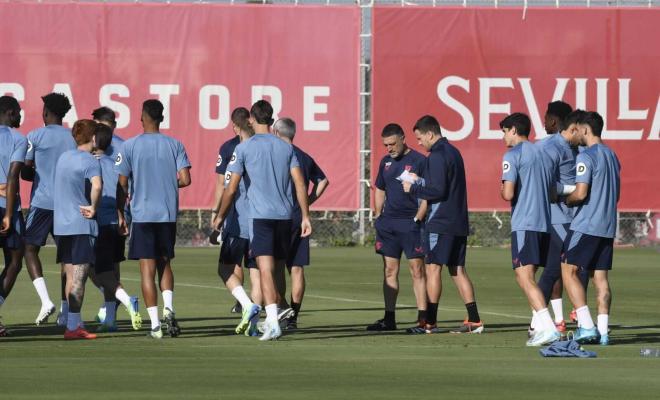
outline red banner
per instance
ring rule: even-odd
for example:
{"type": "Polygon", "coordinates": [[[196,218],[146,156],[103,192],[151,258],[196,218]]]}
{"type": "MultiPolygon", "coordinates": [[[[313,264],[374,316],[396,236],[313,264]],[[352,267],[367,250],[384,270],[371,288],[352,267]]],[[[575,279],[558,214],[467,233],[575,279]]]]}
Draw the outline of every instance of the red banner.
{"type": "Polygon", "coordinates": [[[519,9],[429,8],[376,7],[373,12],[373,120],[371,174],[375,178],[379,161],[385,152],[381,144],[380,132],[387,123],[397,122],[406,129],[409,144],[416,142],[411,130],[415,122],[423,114],[433,114],[440,122],[444,133],[461,151],[465,160],[469,205],[472,210],[508,209],[508,205],[500,198],[501,159],[505,149],[498,123],[507,113],[521,111],[531,116],[533,127],[532,139],[544,136],[543,118],[548,102],[561,99],[578,108],[598,111],[605,119],[604,142],[615,150],[622,164],[622,192],[619,206],[621,210],[660,210],[660,164],[657,159],[660,154],[660,51],[654,40],[660,36],[660,9],[527,9],[526,13],[519,9]]]}
{"type": "MultiPolygon", "coordinates": [[[[359,208],[359,46],[360,12],[357,7],[176,4],[55,4],[7,2],[0,4],[0,14],[5,22],[0,25],[1,44],[0,93],[15,95],[24,110],[23,133],[42,125],[40,96],[53,91],[66,93],[75,105],[65,118],[65,125],[70,127],[77,118],[90,118],[91,111],[102,103],[118,111],[118,134],[126,139],[141,132],[140,115],[142,100],[159,97],[165,105],[166,116],[161,129],[184,143],[192,163],[192,186],[181,191],[182,208],[210,208],[215,184],[215,164],[220,144],[233,136],[230,119],[232,109],[239,106],[248,107],[261,97],[271,101],[278,117],[289,116],[297,122],[298,132],[295,143],[314,157],[331,181],[328,191],[314,206],[320,209],[353,210],[359,208]]],[[[24,206],[28,205],[29,185],[23,183],[24,206]]]]}

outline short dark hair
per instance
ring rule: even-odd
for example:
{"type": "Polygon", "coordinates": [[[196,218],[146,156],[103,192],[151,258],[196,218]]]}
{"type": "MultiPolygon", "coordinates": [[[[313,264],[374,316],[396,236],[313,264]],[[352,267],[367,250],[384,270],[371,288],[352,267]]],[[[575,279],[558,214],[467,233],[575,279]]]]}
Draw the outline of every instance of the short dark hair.
{"type": "Polygon", "coordinates": [[[70,102],[66,95],[59,93],[50,93],[46,95],[41,97],[44,104],[45,108],[57,116],[58,118],[63,119],[66,114],[72,107],[70,102]]]}
{"type": "Polygon", "coordinates": [[[510,129],[514,126],[518,135],[527,137],[529,135],[531,127],[531,123],[530,119],[526,114],[522,113],[516,112],[504,118],[499,124],[501,129],[510,129]]]}
{"type": "Polygon", "coordinates": [[[583,118],[580,122],[581,124],[585,124],[589,126],[594,136],[601,137],[602,132],[604,125],[603,119],[599,113],[591,111],[592,112],[586,112],[583,118]]]}
{"type": "Polygon", "coordinates": [[[163,116],[164,106],[159,100],[155,99],[149,99],[143,102],[143,111],[153,120],[158,123],[162,122],[164,118],[163,116]]]}
{"type": "Polygon", "coordinates": [[[251,132],[252,130],[249,124],[249,120],[250,112],[246,108],[242,107],[238,107],[232,111],[231,117],[231,121],[238,126],[241,131],[246,132],[251,132]]]}
{"type": "Polygon", "coordinates": [[[586,113],[584,110],[576,109],[570,113],[561,121],[560,128],[562,131],[567,129],[571,124],[575,124],[579,123],[583,120],[586,113]]]}
{"type": "Polygon", "coordinates": [[[551,115],[557,117],[561,122],[569,114],[573,111],[571,106],[567,103],[562,101],[554,101],[549,103],[547,109],[546,114],[551,115]]]}
{"type": "Polygon", "coordinates": [[[268,101],[264,100],[259,100],[253,104],[250,111],[250,115],[255,119],[258,124],[267,125],[271,126],[274,122],[272,117],[273,113],[273,109],[271,105],[268,101]]]}
{"type": "Polygon", "coordinates": [[[113,134],[113,129],[106,125],[101,123],[97,123],[95,130],[95,147],[105,152],[110,145],[112,140],[113,134]]]}
{"type": "Polygon", "coordinates": [[[18,102],[15,98],[11,96],[6,95],[0,97],[0,113],[4,113],[11,110],[16,110],[20,109],[20,106],[18,102]]]}
{"type": "Polygon", "coordinates": [[[390,123],[383,128],[381,135],[383,138],[392,136],[396,135],[402,137],[406,136],[405,135],[404,131],[400,125],[395,123],[390,123]]]}
{"type": "Polygon", "coordinates": [[[93,110],[92,115],[93,119],[97,121],[103,121],[115,124],[116,120],[116,116],[114,111],[108,107],[103,106],[93,110]]]}
{"type": "Polygon", "coordinates": [[[413,131],[418,130],[421,132],[431,132],[434,134],[441,134],[441,130],[440,125],[436,118],[430,115],[424,115],[416,122],[413,128],[413,131]]]}
{"type": "Polygon", "coordinates": [[[85,144],[91,141],[95,133],[96,128],[98,124],[95,121],[87,119],[83,119],[75,122],[72,129],[72,134],[78,146],[79,145],[85,144]]]}

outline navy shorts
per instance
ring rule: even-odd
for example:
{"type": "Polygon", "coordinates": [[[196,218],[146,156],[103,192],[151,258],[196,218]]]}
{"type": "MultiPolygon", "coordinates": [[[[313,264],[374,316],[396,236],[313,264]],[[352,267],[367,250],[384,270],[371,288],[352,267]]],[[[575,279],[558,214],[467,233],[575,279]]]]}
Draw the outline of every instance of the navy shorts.
{"type": "Polygon", "coordinates": [[[242,265],[247,268],[256,268],[256,263],[255,259],[249,257],[249,240],[244,238],[230,236],[223,238],[220,252],[219,261],[221,264],[236,265],[242,265]]]}
{"type": "Polygon", "coordinates": [[[513,269],[523,266],[530,265],[539,266],[544,265],[547,259],[550,240],[550,236],[547,232],[525,231],[515,231],[511,233],[511,245],[512,263],[513,269]]]}
{"type": "Polygon", "coordinates": [[[448,234],[428,233],[428,249],[425,261],[426,264],[446,265],[451,267],[458,266],[465,266],[467,240],[467,236],[456,236],[448,234]]]}
{"type": "Polygon", "coordinates": [[[286,265],[290,268],[294,266],[301,267],[306,266],[310,264],[310,247],[309,236],[305,237],[301,237],[302,232],[301,227],[301,221],[297,221],[293,223],[290,236],[290,243],[289,254],[287,258],[286,265]]]}
{"type": "Polygon", "coordinates": [[[77,265],[84,264],[93,264],[95,261],[95,245],[96,237],[89,235],[63,235],[57,237],[57,249],[56,262],[61,263],[77,265]]]}
{"type": "Polygon", "coordinates": [[[578,232],[569,231],[564,246],[563,262],[587,270],[612,270],[613,248],[614,239],[589,235],[578,232]]]}
{"type": "Polygon", "coordinates": [[[291,220],[259,219],[252,219],[250,225],[250,256],[255,258],[261,256],[272,256],[278,260],[286,260],[287,258],[290,244],[289,241],[291,234],[291,220]]]}
{"type": "Polygon", "coordinates": [[[388,218],[380,216],[375,223],[376,235],[375,252],[385,257],[400,259],[403,252],[407,259],[423,258],[426,253],[424,244],[423,231],[420,225],[414,223],[412,218],[404,220],[388,218]]]}
{"type": "MultiPolygon", "coordinates": [[[[8,234],[4,236],[0,236],[0,248],[9,249],[20,249],[24,244],[23,234],[25,231],[25,222],[21,211],[15,211],[12,217],[11,226],[8,234]]],[[[5,215],[5,208],[0,207],[0,221],[5,215]]]]}
{"type": "Polygon", "coordinates": [[[36,246],[45,246],[49,232],[54,238],[53,231],[53,221],[54,219],[53,210],[42,209],[35,207],[30,207],[27,217],[24,238],[26,244],[36,246]]]}
{"type": "Polygon", "coordinates": [[[126,237],[119,234],[118,229],[118,225],[99,226],[99,233],[95,248],[96,260],[94,266],[97,273],[114,271],[114,265],[123,261],[126,259],[124,255],[125,249],[125,243],[126,237]]]}
{"type": "Polygon", "coordinates": [[[550,240],[548,246],[547,256],[545,261],[543,264],[546,270],[560,271],[563,251],[564,242],[568,234],[570,223],[565,224],[553,224],[550,231],[550,240]]]}
{"type": "Polygon", "coordinates": [[[147,222],[143,223],[133,222],[131,226],[131,233],[129,243],[129,249],[128,258],[132,260],[147,259],[173,259],[175,256],[174,249],[176,238],[176,222],[154,223],[147,222]]]}

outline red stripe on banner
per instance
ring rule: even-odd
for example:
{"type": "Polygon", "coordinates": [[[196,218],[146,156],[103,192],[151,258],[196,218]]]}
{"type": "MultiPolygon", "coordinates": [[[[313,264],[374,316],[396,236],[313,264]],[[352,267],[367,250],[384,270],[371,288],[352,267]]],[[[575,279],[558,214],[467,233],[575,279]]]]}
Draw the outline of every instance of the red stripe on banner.
{"type": "Polygon", "coordinates": [[[606,121],[605,143],[614,149],[622,164],[622,192],[619,207],[621,211],[660,210],[660,185],[658,156],[660,152],[660,47],[651,44],[660,36],[660,9],[528,9],[524,15],[521,9],[406,8],[376,7],[373,11],[373,86],[372,179],[376,176],[378,164],[385,152],[381,144],[380,132],[387,123],[398,122],[406,129],[408,144],[415,143],[412,128],[416,120],[425,113],[438,117],[445,134],[462,152],[466,166],[469,206],[473,210],[509,209],[500,196],[501,160],[505,149],[498,123],[507,113],[519,111],[529,114],[533,123],[532,139],[544,135],[543,118],[548,101],[563,99],[574,106],[599,111],[606,121]]]}
{"type": "MultiPolygon", "coordinates": [[[[103,103],[119,112],[117,133],[126,139],[141,132],[140,115],[142,100],[160,97],[169,109],[162,131],[184,142],[192,164],[192,186],[181,191],[181,208],[211,208],[215,178],[214,169],[220,144],[234,135],[229,116],[234,107],[250,105],[263,94],[272,102],[279,116],[293,117],[299,127],[295,143],[315,158],[332,183],[325,194],[314,206],[318,209],[354,210],[359,207],[359,56],[360,9],[356,7],[177,4],[53,4],[12,2],[0,4],[0,14],[6,22],[0,25],[2,67],[0,71],[0,92],[14,94],[25,111],[23,133],[42,125],[40,96],[55,90],[70,95],[76,109],[67,115],[65,126],[71,126],[76,118],[90,118],[91,111],[103,103]]],[[[22,191],[25,207],[29,198],[29,185],[24,181],[22,191]]]]}

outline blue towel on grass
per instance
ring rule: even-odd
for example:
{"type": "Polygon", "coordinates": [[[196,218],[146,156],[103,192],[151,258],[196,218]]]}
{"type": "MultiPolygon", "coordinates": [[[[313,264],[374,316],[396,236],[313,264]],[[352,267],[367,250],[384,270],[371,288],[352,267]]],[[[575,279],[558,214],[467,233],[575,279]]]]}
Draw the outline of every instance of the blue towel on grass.
{"type": "Polygon", "coordinates": [[[596,358],[596,352],[584,350],[579,343],[574,340],[570,340],[568,341],[557,341],[545,348],[539,350],[540,354],[545,357],[567,357],[590,358],[596,358]]]}

